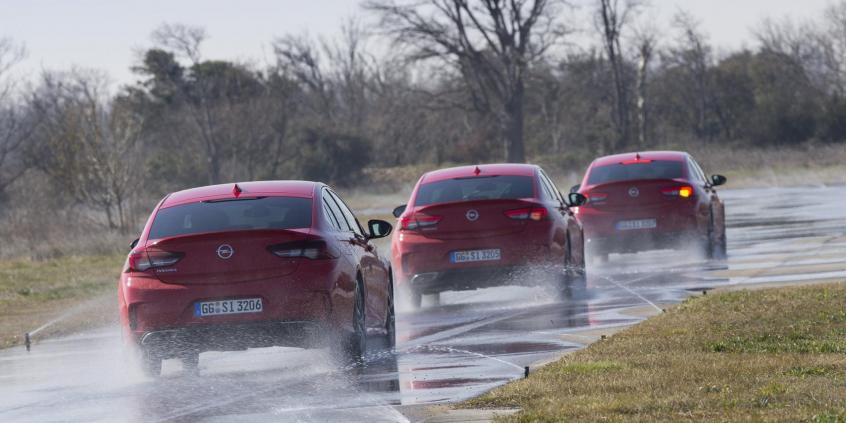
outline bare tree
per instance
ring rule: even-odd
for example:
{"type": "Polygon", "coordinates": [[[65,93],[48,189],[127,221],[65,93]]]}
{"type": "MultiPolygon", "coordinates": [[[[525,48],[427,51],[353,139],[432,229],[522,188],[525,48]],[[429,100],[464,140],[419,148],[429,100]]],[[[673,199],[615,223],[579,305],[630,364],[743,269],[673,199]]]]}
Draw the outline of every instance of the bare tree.
{"type": "Polygon", "coordinates": [[[648,121],[648,92],[647,88],[649,67],[657,44],[657,35],[655,31],[651,29],[642,29],[635,35],[635,42],[637,49],[638,62],[637,71],[636,92],[637,98],[636,102],[638,122],[638,146],[641,147],[645,146],[647,141],[648,121]]]}
{"type": "Polygon", "coordinates": [[[316,41],[306,36],[288,36],[277,39],[273,45],[277,60],[277,67],[283,74],[290,75],[305,87],[310,97],[306,103],[312,104],[312,111],[326,120],[326,123],[360,131],[368,113],[368,94],[371,90],[370,81],[374,75],[378,74],[378,65],[375,58],[366,53],[366,35],[363,27],[355,21],[349,21],[342,26],[342,36],[340,41],[332,41],[322,38],[316,41]]]}
{"type": "Polygon", "coordinates": [[[143,169],[143,163],[133,163],[134,158],[141,158],[140,139],[144,119],[120,99],[109,96],[106,80],[102,73],[77,71],[67,74],[43,74],[41,85],[34,95],[33,103],[41,116],[37,138],[39,142],[38,148],[33,150],[33,161],[74,199],[84,204],[96,207],[104,213],[109,227],[125,231],[129,229],[131,223],[127,207],[131,196],[140,183],[140,173],[143,169]]]}
{"type": "Polygon", "coordinates": [[[470,90],[476,108],[494,116],[499,120],[506,161],[519,162],[525,161],[524,136],[524,102],[526,73],[529,65],[547,52],[549,48],[559,42],[565,31],[559,19],[561,1],[547,0],[432,0],[399,3],[394,0],[372,0],[365,3],[365,8],[381,15],[381,25],[398,45],[412,48],[408,58],[415,60],[437,60],[450,66],[461,74],[470,90]]]}
{"type": "Polygon", "coordinates": [[[641,0],[623,0],[621,5],[621,0],[599,0],[599,5],[597,13],[598,21],[598,27],[601,33],[603,43],[611,69],[614,91],[613,118],[617,131],[618,138],[615,143],[609,146],[612,151],[623,147],[630,141],[630,127],[628,85],[626,78],[625,60],[622,53],[621,42],[623,30],[633,16],[643,4],[641,0]]]}
{"type": "Polygon", "coordinates": [[[11,38],[0,38],[0,192],[4,191],[8,186],[23,175],[27,168],[20,155],[23,146],[30,138],[34,127],[33,116],[23,102],[18,99],[15,81],[8,75],[11,68],[26,56],[26,52],[23,46],[16,44],[11,38]]]}
{"type": "MultiPolygon", "coordinates": [[[[208,176],[208,183],[213,184],[220,183],[225,140],[220,139],[218,128],[219,123],[213,110],[212,87],[213,82],[195,73],[193,84],[189,84],[184,81],[172,81],[184,104],[189,112],[191,120],[197,129],[206,157],[208,176]]],[[[201,45],[207,38],[207,34],[203,28],[190,26],[182,24],[170,24],[166,23],[154,30],[150,38],[159,46],[175,52],[180,56],[188,60],[191,67],[195,72],[202,62],[201,45]]]]}
{"type": "Polygon", "coordinates": [[[711,101],[711,90],[708,71],[712,61],[711,48],[708,44],[705,34],[700,30],[700,24],[693,16],[686,12],[680,11],[673,17],[673,26],[679,34],[679,42],[667,50],[664,60],[671,66],[677,66],[685,72],[689,79],[695,114],[695,131],[697,135],[701,136],[706,134],[707,117],[709,105],[711,101]]]}

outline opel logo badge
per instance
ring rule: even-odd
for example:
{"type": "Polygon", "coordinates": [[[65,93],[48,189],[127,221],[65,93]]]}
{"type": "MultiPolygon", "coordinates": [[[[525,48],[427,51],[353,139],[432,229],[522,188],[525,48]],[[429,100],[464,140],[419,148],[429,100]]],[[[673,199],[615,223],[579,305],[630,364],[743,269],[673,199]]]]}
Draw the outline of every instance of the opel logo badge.
{"type": "Polygon", "coordinates": [[[474,221],[478,220],[479,216],[479,212],[475,209],[471,209],[466,212],[465,216],[468,221],[474,221]]]}
{"type": "Polygon", "coordinates": [[[631,187],[630,189],[629,187],[628,193],[630,197],[638,197],[639,195],[639,189],[636,187],[631,187]]]}
{"type": "Polygon", "coordinates": [[[216,250],[218,257],[225,260],[230,258],[232,257],[234,253],[234,248],[227,244],[222,244],[216,250]]]}

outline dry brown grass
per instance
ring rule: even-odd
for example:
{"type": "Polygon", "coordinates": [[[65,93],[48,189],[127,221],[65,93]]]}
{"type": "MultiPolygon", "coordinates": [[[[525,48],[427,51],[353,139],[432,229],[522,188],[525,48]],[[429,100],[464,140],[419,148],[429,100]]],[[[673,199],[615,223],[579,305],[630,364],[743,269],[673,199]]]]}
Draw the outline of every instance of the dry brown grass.
{"type": "Polygon", "coordinates": [[[470,407],[520,407],[521,413],[498,420],[513,422],[607,421],[846,421],[846,292],[846,285],[836,285],[731,292],[688,300],[665,314],[651,319],[543,368],[526,379],[505,386],[464,404],[470,407]]]}

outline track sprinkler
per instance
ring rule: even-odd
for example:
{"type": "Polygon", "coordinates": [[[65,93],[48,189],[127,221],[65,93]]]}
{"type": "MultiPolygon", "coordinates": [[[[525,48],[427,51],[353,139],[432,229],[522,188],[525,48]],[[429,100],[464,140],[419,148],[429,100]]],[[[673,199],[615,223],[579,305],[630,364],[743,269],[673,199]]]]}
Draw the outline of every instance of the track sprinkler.
{"type": "Polygon", "coordinates": [[[31,340],[30,335],[27,331],[24,336],[25,340],[25,346],[28,353],[31,349],[31,340]]]}

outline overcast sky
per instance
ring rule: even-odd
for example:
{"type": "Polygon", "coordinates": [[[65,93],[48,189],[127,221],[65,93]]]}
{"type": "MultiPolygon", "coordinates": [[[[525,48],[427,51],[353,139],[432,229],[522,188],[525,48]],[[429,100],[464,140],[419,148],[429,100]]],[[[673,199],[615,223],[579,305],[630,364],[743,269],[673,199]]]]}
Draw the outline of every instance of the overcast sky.
{"type": "MultiPolygon", "coordinates": [[[[117,0],[0,0],[0,37],[7,36],[26,45],[29,56],[17,69],[18,73],[31,75],[41,69],[66,69],[73,65],[104,70],[119,84],[135,80],[128,67],[136,62],[135,50],[150,46],[149,36],[152,30],[164,22],[192,24],[205,27],[210,36],[204,48],[204,55],[209,58],[269,62],[271,40],[287,33],[335,36],[345,18],[362,14],[357,0],[145,0],[141,1],[117,0]]],[[[750,29],[765,17],[780,18],[788,15],[801,20],[819,17],[831,0],[652,0],[649,14],[659,27],[668,28],[671,15],[680,9],[688,10],[702,22],[702,27],[716,46],[724,50],[753,45],[750,29]]],[[[574,0],[575,5],[593,4],[590,0],[574,0]]],[[[586,13],[584,5],[579,13],[586,13]]]]}

